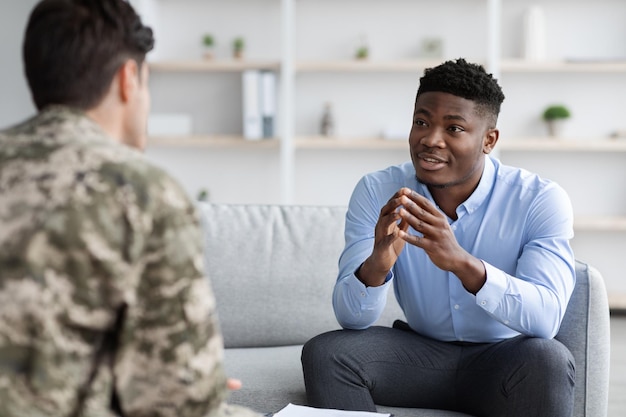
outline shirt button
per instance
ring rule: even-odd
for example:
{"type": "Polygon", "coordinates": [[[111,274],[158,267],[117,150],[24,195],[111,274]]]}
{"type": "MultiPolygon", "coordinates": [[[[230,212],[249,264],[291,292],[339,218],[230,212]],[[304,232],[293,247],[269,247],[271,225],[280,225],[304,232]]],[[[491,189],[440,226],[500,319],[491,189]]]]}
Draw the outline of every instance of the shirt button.
{"type": "Polygon", "coordinates": [[[506,325],[507,325],[511,322],[509,320],[505,320],[504,323],[506,325]]]}
{"type": "Polygon", "coordinates": [[[461,309],[460,308],[460,307],[457,303],[455,306],[454,304],[454,309],[457,310],[461,309]]]}
{"type": "Polygon", "coordinates": [[[456,231],[457,229],[457,225],[453,225],[452,227],[453,228],[451,229],[456,231]]]}
{"type": "Polygon", "coordinates": [[[483,300],[479,303],[483,306],[485,306],[487,303],[487,301],[485,300],[483,300]]]}
{"type": "Polygon", "coordinates": [[[365,292],[361,292],[360,295],[361,297],[365,297],[366,296],[365,292]]]}

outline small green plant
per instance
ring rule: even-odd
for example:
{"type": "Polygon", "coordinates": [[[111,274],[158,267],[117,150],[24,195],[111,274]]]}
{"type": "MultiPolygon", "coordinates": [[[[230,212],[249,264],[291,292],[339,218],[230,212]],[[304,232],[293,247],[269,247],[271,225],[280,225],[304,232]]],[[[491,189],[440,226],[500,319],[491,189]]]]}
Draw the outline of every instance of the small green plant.
{"type": "Polygon", "coordinates": [[[240,58],[243,56],[243,52],[245,48],[245,41],[242,37],[238,37],[233,40],[233,54],[235,58],[240,58]]]}
{"type": "Polygon", "coordinates": [[[204,47],[208,48],[212,48],[214,46],[215,42],[213,35],[209,34],[205,34],[202,39],[202,43],[204,47]]]}
{"type": "Polygon", "coordinates": [[[368,58],[369,52],[368,48],[366,46],[362,46],[358,48],[357,48],[355,56],[358,59],[364,59],[368,58]]]}
{"type": "Polygon", "coordinates": [[[203,189],[200,189],[196,197],[198,201],[209,201],[209,191],[205,188],[201,188],[203,189]]]}
{"type": "Polygon", "coordinates": [[[204,34],[202,38],[202,42],[204,49],[204,57],[207,59],[212,59],[213,57],[213,48],[215,44],[215,40],[212,34],[207,33],[205,34],[204,34]]]}
{"type": "Polygon", "coordinates": [[[366,34],[362,34],[359,36],[359,40],[355,52],[355,58],[360,60],[364,60],[368,58],[369,56],[369,49],[367,36],[366,34]]]}
{"type": "Polygon", "coordinates": [[[543,118],[546,123],[548,130],[549,136],[556,137],[561,136],[561,132],[563,127],[563,122],[571,116],[569,109],[563,105],[557,104],[559,105],[551,105],[546,108],[543,113],[543,118]]]}
{"type": "Polygon", "coordinates": [[[565,119],[570,118],[571,114],[568,108],[563,105],[551,105],[545,109],[543,115],[543,119],[547,121],[561,119],[565,119]]]}

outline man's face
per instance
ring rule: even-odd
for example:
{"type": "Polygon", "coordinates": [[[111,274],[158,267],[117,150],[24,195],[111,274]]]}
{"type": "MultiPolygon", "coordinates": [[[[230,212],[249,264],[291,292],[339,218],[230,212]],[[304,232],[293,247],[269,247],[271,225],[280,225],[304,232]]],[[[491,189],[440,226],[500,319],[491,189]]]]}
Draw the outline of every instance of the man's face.
{"type": "Polygon", "coordinates": [[[462,187],[458,190],[470,194],[479,182],[484,164],[484,153],[488,153],[495,143],[489,135],[491,122],[489,116],[480,114],[474,102],[448,93],[436,92],[427,92],[421,94],[416,101],[409,141],[411,156],[418,180],[432,188],[462,187]]]}
{"type": "Polygon", "coordinates": [[[141,67],[137,88],[130,102],[129,110],[131,113],[125,128],[124,143],[132,147],[142,150],[145,148],[147,141],[147,121],[150,108],[149,75],[148,66],[145,62],[141,67]]]}

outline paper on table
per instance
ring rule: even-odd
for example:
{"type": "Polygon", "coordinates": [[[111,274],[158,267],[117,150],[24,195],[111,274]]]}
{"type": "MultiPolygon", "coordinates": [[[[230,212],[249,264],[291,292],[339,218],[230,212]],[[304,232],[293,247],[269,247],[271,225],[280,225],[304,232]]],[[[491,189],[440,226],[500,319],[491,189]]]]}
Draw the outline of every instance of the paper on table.
{"type": "Polygon", "coordinates": [[[296,405],[289,403],[288,405],[278,412],[274,414],[274,417],[390,417],[391,415],[387,413],[382,413],[359,411],[349,411],[330,409],[325,409],[296,405]]]}

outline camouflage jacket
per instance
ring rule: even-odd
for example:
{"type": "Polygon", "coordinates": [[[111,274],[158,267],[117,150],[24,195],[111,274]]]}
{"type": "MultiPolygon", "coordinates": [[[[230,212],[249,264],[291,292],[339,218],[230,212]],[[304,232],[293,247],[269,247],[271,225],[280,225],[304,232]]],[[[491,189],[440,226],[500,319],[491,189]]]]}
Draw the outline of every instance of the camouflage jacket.
{"type": "Polygon", "coordinates": [[[253,416],[252,411],[224,404],[226,389],[222,366],[223,344],[216,318],[214,298],[203,272],[202,242],[195,206],[172,178],[148,162],[140,153],[108,138],[98,125],[79,112],[62,107],[51,107],[28,121],[0,133],[0,417],[184,416],[253,416]]]}

